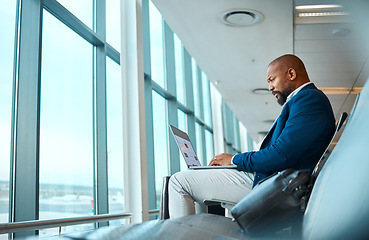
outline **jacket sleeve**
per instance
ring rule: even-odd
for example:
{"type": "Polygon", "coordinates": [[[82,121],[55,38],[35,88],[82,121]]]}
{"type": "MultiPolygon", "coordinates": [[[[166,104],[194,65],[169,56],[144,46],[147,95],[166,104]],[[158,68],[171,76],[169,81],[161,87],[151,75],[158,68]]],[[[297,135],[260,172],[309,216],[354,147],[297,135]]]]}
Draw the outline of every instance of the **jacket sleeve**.
{"type": "MultiPolygon", "coordinates": [[[[233,160],[239,170],[251,172],[262,172],[266,173],[280,171],[295,165],[303,155],[314,143],[317,139],[321,137],[323,132],[329,130],[332,125],[332,121],[329,101],[327,106],[327,101],[323,99],[324,95],[320,95],[313,91],[302,91],[289,101],[291,101],[289,115],[284,127],[280,135],[272,145],[258,151],[242,153],[235,156],[233,160]]],[[[333,127],[334,125],[334,117],[333,119],[333,127]]]]}

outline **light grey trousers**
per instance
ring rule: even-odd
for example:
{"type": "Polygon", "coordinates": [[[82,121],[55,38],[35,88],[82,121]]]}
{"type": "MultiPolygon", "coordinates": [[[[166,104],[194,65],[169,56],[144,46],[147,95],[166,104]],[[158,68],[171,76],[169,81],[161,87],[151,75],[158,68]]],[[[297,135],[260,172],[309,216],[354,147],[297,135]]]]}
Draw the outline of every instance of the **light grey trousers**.
{"type": "Polygon", "coordinates": [[[169,212],[170,218],[175,218],[195,214],[195,202],[201,212],[206,211],[206,207],[203,202],[205,200],[210,200],[214,199],[237,203],[238,202],[251,191],[253,183],[253,174],[247,173],[233,169],[203,169],[199,170],[190,170],[179,172],[170,177],[169,184],[169,212]]]}

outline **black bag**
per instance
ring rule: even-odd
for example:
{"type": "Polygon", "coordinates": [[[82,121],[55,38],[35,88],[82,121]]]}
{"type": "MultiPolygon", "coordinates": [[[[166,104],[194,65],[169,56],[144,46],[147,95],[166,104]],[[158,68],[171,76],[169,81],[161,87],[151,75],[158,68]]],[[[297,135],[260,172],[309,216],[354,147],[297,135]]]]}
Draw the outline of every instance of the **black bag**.
{"type": "Polygon", "coordinates": [[[284,228],[291,226],[291,224],[300,220],[302,216],[301,205],[302,198],[305,197],[308,192],[310,180],[310,174],[308,170],[300,170],[296,171],[292,169],[288,169],[270,176],[256,185],[253,190],[234,207],[231,211],[232,215],[241,228],[251,235],[255,235],[275,232],[284,228]]]}

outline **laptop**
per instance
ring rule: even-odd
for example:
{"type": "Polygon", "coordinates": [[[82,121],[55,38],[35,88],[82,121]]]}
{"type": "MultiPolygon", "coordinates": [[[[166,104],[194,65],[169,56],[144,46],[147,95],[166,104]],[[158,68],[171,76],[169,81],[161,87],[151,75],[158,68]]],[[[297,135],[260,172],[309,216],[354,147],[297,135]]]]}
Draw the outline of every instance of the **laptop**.
{"type": "Polygon", "coordinates": [[[172,133],[182,155],[189,169],[194,169],[192,170],[201,169],[218,169],[220,168],[237,169],[237,166],[233,165],[215,166],[202,166],[194,150],[190,140],[187,134],[188,133],[186,133],[171,125],[169,126],[170,128],[172,133]]]}

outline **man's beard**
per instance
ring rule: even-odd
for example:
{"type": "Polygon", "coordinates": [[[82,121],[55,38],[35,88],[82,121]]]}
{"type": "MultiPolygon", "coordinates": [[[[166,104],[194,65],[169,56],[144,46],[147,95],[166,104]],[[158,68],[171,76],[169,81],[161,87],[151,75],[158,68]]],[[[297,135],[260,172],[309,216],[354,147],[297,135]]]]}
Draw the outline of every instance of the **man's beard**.
{"type": "Polygon", "coordinates": [[[273,95],[278,94],[279,98],[277,98],[278,105],[279,103],[282,107],[283,106],[287,99],[287,97],[288,95],[283,93],[279,91],[273,91],[273,93],[272,91],[273,95]]]}

